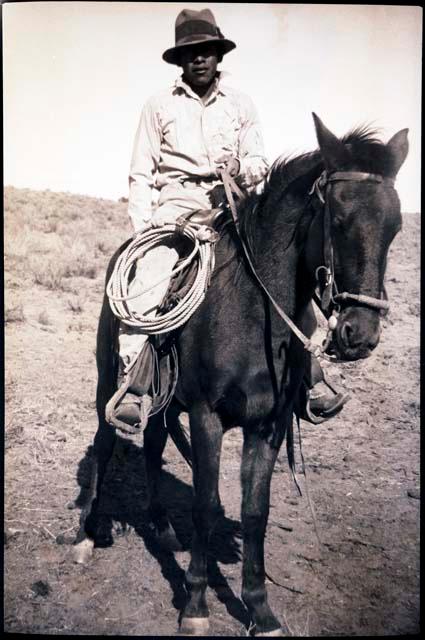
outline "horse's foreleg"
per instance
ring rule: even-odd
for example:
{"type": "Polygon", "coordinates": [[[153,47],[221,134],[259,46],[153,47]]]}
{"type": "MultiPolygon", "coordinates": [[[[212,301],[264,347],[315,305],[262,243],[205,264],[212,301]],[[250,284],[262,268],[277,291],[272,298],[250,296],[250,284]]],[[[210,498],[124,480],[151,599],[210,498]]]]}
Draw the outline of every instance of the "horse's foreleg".
{"type": "Polygon", "coordinates": [[[281,625],[269,607],[265,583],[264,541],[269,511],[271,478],[278,452],[278,448],[272,448],[270,444],[257,434],[245,432],[244,440],[241,477],[242,487],[242,508],[243,554],[242,598],[249,611],[255,635],[282,635],[281,625]]]}
{"type": "Polygon", "coordinates": [[[192,542],[191,559],[189,567],[186,573],[186,586],[188,594],[188,601],[183,612],[180,625],[180,633],[190,635],[201,635],[207,633],[209,625],[208,620],[209,613],[205,595],[207,584],[207,551],[210,536],[219,517],[223,512],[220,502],[218,489],[219,479],[219,466],[223,431],[221,422],[217,414],[212,412],[206,403],[196,406],[190,410],[190,425],[193,467],[194,502],[192,512],[194,531],[192,542]]]}
{"type": "MultiPolygon", "coordinates": [[[[155,530],[159,542],[162,547],[171,551],[180,550],[181,546],[177,539],[173,527],[169,521],[165,507],[160,503],[159,496],[159,487],[162,464],[162,456],[167,440],[168,434],[168,430],[164,423],[164,414],[161,412],[150,418],[149,422],[144,432],[144,453],[148,495],[148,511],[150,520],[155,530]]],[[[167,413],[167,422],[178,419],[176,411],[170,409],[167,413]]]]}

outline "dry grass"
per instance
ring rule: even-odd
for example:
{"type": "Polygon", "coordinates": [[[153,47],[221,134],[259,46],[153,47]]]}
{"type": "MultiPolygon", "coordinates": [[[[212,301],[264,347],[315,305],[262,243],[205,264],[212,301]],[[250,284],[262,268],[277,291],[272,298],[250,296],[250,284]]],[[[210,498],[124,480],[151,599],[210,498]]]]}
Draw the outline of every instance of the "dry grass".
{"type": "MultiPolygon", "coordinates": [[[[5,190],[5,258],[6,267],[26,278],[30,277],[34,285],[39,285],[53,292],[68,292],[74,289],[72,279],[79,278],[93,280],[104,273],[107,258],[111,256],[113,251],[130,235],[131,229],[126,210],[126,204],[82,196],[56,193],[48,191],[37,192],[26,189],[16,189],[8,186],[5,190]]],[[[81,312],[81,303],[71,301],[70,306],[71,310],[81,312]]]]}

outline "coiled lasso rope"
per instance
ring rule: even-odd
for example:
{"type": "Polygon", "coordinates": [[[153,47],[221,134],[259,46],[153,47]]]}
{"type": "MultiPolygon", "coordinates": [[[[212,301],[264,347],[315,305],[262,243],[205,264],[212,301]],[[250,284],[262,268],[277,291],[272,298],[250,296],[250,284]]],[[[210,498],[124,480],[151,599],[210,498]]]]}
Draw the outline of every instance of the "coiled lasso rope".
{"type": "Polygon", "coordinates": [[[110,306],[115,316],[128,325],[141,328],[145,334],[159,334],[175,330],[186,322],[204,299],[214,265],[215,257],[213,246],[218,237],[215,231],[207,226],[185,221],[184,225],[167,224],[158,228],[149,228],[137,234],[116,261],[113,271],[106,288],[110,306]],[[165,314],[153,317],[138,314],[130,309],[128,302],[150,291],[165,280],[170,279],[169,275],[162,278],[149,287],[133,295],[129,295],[129,277],[133,264],[142,257],[146,252],[170,238],[174,237],[177,231],[193,241],[193,248],[189,255],[180,261],[178,265],[172,272],[171,277],[181,271],[195,259],[197,263],[197,270],[195,279],[186,296],[165,314]]]}

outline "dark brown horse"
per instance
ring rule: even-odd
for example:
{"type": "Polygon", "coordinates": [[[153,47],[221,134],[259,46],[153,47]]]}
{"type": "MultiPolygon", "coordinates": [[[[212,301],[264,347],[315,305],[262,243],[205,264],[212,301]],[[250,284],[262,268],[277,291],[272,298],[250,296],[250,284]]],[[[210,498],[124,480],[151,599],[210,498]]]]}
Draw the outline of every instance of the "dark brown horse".
{"type": "MultiPolygon", "coordinates": [[[[242,596],[256,635],[282,635],[281,624],[268,605],[265,585],[264,542],[269,510],[269,489],[275,461],[284,438],[291,430],[293,414],[297,412],[302,379],[309,364],[309,354],[278,314],[254,276],[241,248],[240,241],[232,226],[222,237],[216,248],[216,271],[204,301],[178,336],[180,375],[173,402],[167,412],[168,433],[161,415],[152,417],[144,434],[144,448],[150,497],[150,515],[161,540],[174,536],[166,514],[157,497],[162,454],[169,431],[175,432],[179,411],[189,412],[194,494],[192,515],[194,528],[190,566],[186,574],[187,602],[181,615],[180,632],[187,634],[205,634],[208,628],[207,583],[207,554],[209,539],[222,510],[218,490],[221,443],[224,430],[234,426],[242,427],[244,439],[241,475],[242,490],[243,574],[242,596]]],[[[339,311],[333,346],[340,358],[353,359],[367,357],[378,343],[380,332],[379,302],[382,298],[388,248],[401,225],[400,202],[393,183],[408,151],[406,128],[394,135],[387,144],[378,141],[372,132],[361,128],[339,140],[314,116],[319,150],[287,161],[277,160],[269,172],[261,194],[248,196],[238,211],[241,237],[252,253],[255,270],[273,298],[300,327],[318,286],[327,314],[337,307],[339,311]]],[[[91,547],[97,535],[97,511],[104,473],[114,445],[114,432],[104,419],[105,404],[116,389],[116,321],[105,298],[99,324],[97,354],[99,377],[97,396],[99,428],[95,438],[91,497],[82,512],[78,545],[91,547]]]]}

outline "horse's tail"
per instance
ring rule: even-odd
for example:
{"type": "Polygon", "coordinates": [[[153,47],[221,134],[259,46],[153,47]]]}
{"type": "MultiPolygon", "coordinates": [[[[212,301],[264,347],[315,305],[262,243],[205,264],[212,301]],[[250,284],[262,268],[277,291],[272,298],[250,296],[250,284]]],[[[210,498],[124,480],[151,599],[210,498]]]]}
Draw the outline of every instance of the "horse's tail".
{"type": "Polygon", "coordinates": [[[116,387],[116,382],[118,367],[118,339],[119,321],[113,313],[110,306],[108,297],[106,293],[106,287],[118,257],[131,240],[131,238],[119,248],[110,259],[106,272],[105,285],[101,311],[99,317],[96,341],[96,361],[98,373],[97,398],[97,408],[100,420],[104,420],[104,410],[106,403],[116,387]]]}

